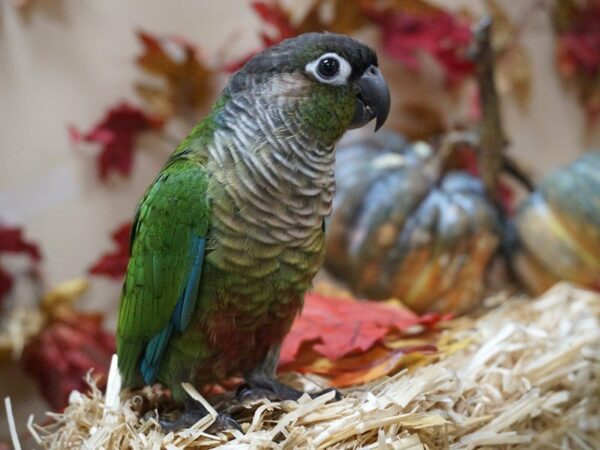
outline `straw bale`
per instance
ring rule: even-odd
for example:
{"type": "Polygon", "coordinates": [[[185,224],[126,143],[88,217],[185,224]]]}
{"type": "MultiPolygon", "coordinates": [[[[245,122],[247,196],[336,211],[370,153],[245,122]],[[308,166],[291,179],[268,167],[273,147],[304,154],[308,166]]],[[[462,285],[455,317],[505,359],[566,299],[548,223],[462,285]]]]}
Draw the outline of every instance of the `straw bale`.
{"type": "MultiPolygon", "coordinates": [[[[440,338],[448,350],[426,365],[385,378],[369,385],[345,390],[343,400],[332,402],[331,392],[314,399],[305,396],[297,402],[260,402],[243,407],[236,415],[245,432],[209,432],[215,413],[209,415],[189,429],[163,434],[152,411],[140,418],[140,404],[159,405],[161,392],[148,388],[133,395],[121,396],[119,408],[109,397],[108,406],[102,393],[92,384],[90,394],[73,393],[70,404],[62,414],[49,414],[50,423],[42,426],[30,421],[29,427],[39,444],[45,449],[148,449],[219,448],[235,450],[248,448],[281,449],[293,448],[336,449],[451,449],[500,448],[523,449],[600,449],[600,295],[561,283],[539,298],[496,296],[488,301],[488,309],[477,316],[454,320],[440,338]]],[[[296,376],[294,381],[310,385],[312,379],[296,376]]],[[[113,370],[110,384],[118,381],[113,370]]],[[[187,390],[199,396],[190,385],[187,390]]]]}

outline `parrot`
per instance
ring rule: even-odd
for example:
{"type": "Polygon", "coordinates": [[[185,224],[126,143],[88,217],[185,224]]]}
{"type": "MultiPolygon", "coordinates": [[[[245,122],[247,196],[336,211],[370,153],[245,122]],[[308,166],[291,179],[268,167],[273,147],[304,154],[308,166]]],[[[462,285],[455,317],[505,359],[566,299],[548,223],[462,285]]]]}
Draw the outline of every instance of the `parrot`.
{"type": "Polygon", "coordinates": [[[174,400],[184,408],[178,419],[159,421],[165,430],[191,426],[208,411],[187,395],[181,383],[202,387],[237,375],[244,379],[244,396],[296,400],[304,393],[276,380],[275,373],[282,342],[303,305],[303,298],[324,259],[325,219],[330,214],[334,190],[334,145],[347,130],[363,126],[375,119],[375,131],[384,124],[390,109],[390,90],[379,68],[376,52],[368,46],[346,35],[325,32],[300,34],[257,53],[232,75],[211,109],[174,151],[140,200],[131,229],[128,264],[120,298],[117,326],[118,367],[125,387],[133,388],[159,383],[168,388],[174,400]]]}

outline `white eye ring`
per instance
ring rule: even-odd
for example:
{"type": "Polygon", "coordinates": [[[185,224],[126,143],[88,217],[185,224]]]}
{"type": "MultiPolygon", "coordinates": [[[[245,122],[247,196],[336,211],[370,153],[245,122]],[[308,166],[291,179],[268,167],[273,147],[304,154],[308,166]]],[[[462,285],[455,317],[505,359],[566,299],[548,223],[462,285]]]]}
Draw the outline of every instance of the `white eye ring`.
{"type": "Polygon", "coordinates": [[[318,58],[308,63],[305,67],[305,71],[311,75],[320,82],[333,85],[342,85],[346,83],[352,71],[352,68],[350,64],[347,60],[335,53],[331,52],[322,55],[318,58]],[[331,77],[325,77],[318,73],[319,63],[323,60],[328,58],[337,60],[339,67],[339,69],[337,73],[331,77]]]}

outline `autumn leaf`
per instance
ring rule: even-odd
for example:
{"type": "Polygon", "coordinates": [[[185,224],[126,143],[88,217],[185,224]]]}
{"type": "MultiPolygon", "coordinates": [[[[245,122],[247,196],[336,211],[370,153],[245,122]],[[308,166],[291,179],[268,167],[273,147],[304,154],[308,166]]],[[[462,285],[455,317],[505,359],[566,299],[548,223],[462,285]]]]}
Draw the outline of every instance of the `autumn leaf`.
{"type": "Polygon", "coordinates": [[[229,73],[235,72],[244,66],[252,57],[263,49],[268,48],[280,42],[285,39],[298,35],[299,31],[292,23],[290,15],[278,1],[274,0],[256,0],[251,2],[251,7],[263,24],[264,26],[259,35],[262,44],[262,48],[251,52],[240,59],[225,64],[223,70],[229,73]]]}
{"type": "Polygon", "coordinates": [[[428,104],[427,103],[407,103],[401,106],[398,116],[398,121],[395,125],[395,128],[408,139],[412,141],[429,139],[438,135],[447,130],[447,125],[441,111],[433,106],[428,104]]]}
{"type": "Polygon", "coordinates": [[[260,37],[263,47],[249,54],[237,61],[226,64],[224,68],[227,72],[234,72],[241,68],[249,59],[261,50],[272,46],[285,39],[293,37],[303,33],[325,31],[347,34],[351,34],[368,23],[368,19],[363,10],[365,2],[364,0],[318,0],[313,2],[311,6],[301,19],[295,23],[292,19],[292,14],[278,0],[258,0],[252,2],[251,6],[268,31],[260,31],[260,37]],[[323,9],[327,9],[328,15],[323,9]]]}
{"type": "Polygon", "coordinates": [[[89,270],[89,274],[105,276],[116,279],[120,279],[125,274],[129,257],[129,241],[131,230],[131,223],[125,223],[111,233],[111,239],[116,245],[116,249],[101,256],[93,265],[89,270]]]}
{"type": "Polygon", "coordinates": [[[327,31],[344,34],[351,34],[357,31],[367,24],[369,20],[365,13],[366,10],[369,6],[369,1],[361,0],[322,0],[314,2],[312,7],[297,26],[298,32],[301,33],[323,31],[327,31]]]}
{"type": "Polygon", "coordinates": [[[433,343],[434,337],[430,341],[422,338],[418,342],[392,349],[388,348],[384,345],[378,344],[365,352],[352,354],[333,361],[327,358],[320,356],[314,352],[303,352],[294,362],[281,367],[280,371],[291,371],[315,374],[327,378],[329,386],[341,388],[370,382],[379,379],[383,376],[393,374],[403,369],[411,368],[439,353],[438,347],[433,343]]]}
{"type": "Polygon", "coordinates": [[[133,167],[134,150],[137,136],[142,133],[154,129],[159,129],[163,124],[162,120],[147,114],[138,108],[124,102],[110,109],[103,118],[90,131],[83,133],[73,126],[69,128],[72,143],[87,142],[100,144],[102,148],[97,157],[97,165],[100,178],[105,181],[112,172],[118,172],[125,176],[130,175],[133,167]]]}
{"type": "Polygon", "coordinates": [[[486,4],[490,15],[493,21],[492,32],[492,43],[496,57],[496,82],[500,93],[504,95],[512,95],[523,110],[528,106],[531,92],[532,66],[529,54],[519,39],[520,30],[495,0],[489,0],[486,4]]]}
{"type": "Polygon", "coordinates": [[[415,10],[409,6],[411,2],[401,2],[382,11],[367,11],[368,16],[378,25],[381,32],[381,39],[383,47],[387,54],[411,70],[418,71],[421,67],[420,54],[427,54],[443,68],[449,85],[456,85],[473,73],[474,67],[467,54],[468,49],[472,39],[472,34],[468,23],[463,19],[444,10],[437,8],[415,10]]]}
{"type": "Polygon", "coordinates": [[[406,330],[411,327],[419,325],[430,324],[440,318],[436,315],[427,315],[420,317],[408,309],[401,307],[392,307],[379,302],[359,301],[337,298],[328,298],[313,294],[308,294],[305,298],[305,304],[302,313],[294,323],[290,332],[283,343],[280,361],[282,366],[295,360],[301,350],[306,351],[312,349],[320,355],[332,360],[336,360],[354,352],[365,352],[384,338],[390,332],[406,330]]]}
{"type": "Polygon", "coordinates": [[[554,12],[554,24],[557,35],[556,50],[556,61],[558,70],[564,79],[571,81],[578,89],[580,101],[586,109],[589,123],[594,124],[600,116],[600,26],[600,2],[596,0],[585,0],[581,1],[567,0],[560,0],[555,3],[554,12]]]}
{"type": "Polygon", "coordinates": [[[251,6],[265,25],[271,27],[274,32],[261,31],[260,36],[265,48],[269,47],[287,38],[293,37],[298,34],[298,29],[292,25],[290,16],[277,1],[253,1],[251,6]]]}
{"type": "Polygon", "coordinates": [[[198,50],[190,43],[182,38],[172,37],[158,37],[143,31],[138,31],[138,36],[143,46],[143,52],[137,59],[137,64],[146,72],[162,79],[163,84],[158,86],[148,83],[138,83],[135,88],[148,104],[154,113],[163,117],[169,117],[175,114],[190,114],[207,105],[213,100],[214,87],[213,72],[202,59],[198,50]]]}
{"type": "MultiPolygon", "coordinates": [[[[34,265],[33,269],[35,274],[37,264],[41,259],[41,254],[38,246],[24,237],[22,228],[1,223],[0,221],[0,256],[3,254],[21,254],[29,256],[34,265]]],[[[0,301],[12,289],[14,282],[14,277],[5,269],[0,266],[0,301]]]]}
{"type": "Polygon", "coordinates": [[[42,307],[46,314],[46,324],[40,333],[26,345],[21,361],[26,371],[34,377],[43,395],[53,408],[59,410],[67,406],[70,393],[74,390],[85,392],[90,388],[84,378],[91,369],[94,377],[100,385],[105,382],[111,357],[115,350],[114,337],[102,328],[103,318],[100,314],[83,313],[73,310],[71,304],[87,289],[87,283],[83,280],[72,280],[58,286],[47,294],[42,301],[42,307]]]}
{"type": "Polygon", "coordinates": [[[420,317],[406,308],[398,301],[378,302],[364,302],[343,298],[326,297],[315,294],[306,295],[304,310],[293,326],[282,347],[279,371],[292,371],[315,374],[328,378],[330,386],[341,387],[366,383],[420,363],[438,353],[437,341],[439,333],[434,326],[441,320],[449,320],[451,315],[428,314],[420,317]]]}

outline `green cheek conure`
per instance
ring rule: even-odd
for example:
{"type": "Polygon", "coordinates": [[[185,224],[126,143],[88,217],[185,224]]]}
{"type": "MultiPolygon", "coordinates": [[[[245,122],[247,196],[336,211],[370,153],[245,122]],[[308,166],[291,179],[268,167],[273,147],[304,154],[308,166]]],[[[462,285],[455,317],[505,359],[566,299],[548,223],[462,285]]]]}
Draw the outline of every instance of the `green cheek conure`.
{"type": "Polygon", "coordinates": [[[206,412],[201,405],[190,402],[180,384],[187,381],[199,387],[235,375],[243,375],[247,384],[246,393],[282,399],[297,399],[302,393],[274,379],[280,345],[303,305],[303,297],[324,258],[324,219],[330,212],[334,188],[334,145],[347,129],[361,127],[376,117],[376,129],[384,123],[391,103],[387,86],[378,68],[375,51],[349,37],[328,33],[312,33],[286,40],[256,55],[232,76],[212,110],[180,144],[145,194],[136,212],[131,238],[130,257],[120,303],[117,335],[119,366],[125,385],[134,387],[159,382],[170,388],[176,400],[184,403],[187,409],[178,421],[162,422],[165,429],[190,425],[206,412]]]}

